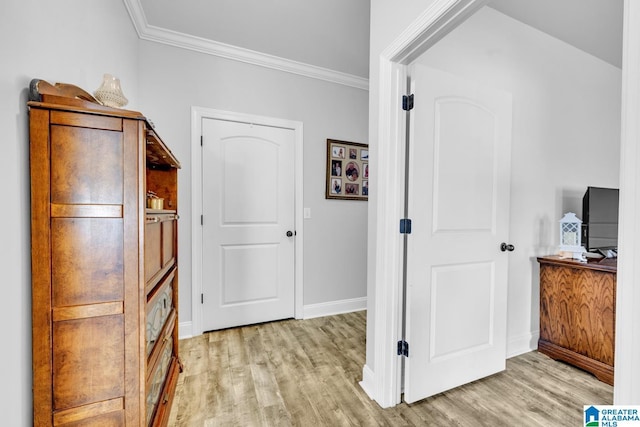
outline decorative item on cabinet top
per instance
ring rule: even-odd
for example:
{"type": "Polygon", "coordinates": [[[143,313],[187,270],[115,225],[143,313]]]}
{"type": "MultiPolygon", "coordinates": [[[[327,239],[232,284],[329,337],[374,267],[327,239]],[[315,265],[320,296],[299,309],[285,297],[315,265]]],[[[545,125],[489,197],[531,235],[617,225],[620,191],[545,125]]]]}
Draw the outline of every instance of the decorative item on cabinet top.
{"type": "Polygon", "coordinates": [[[581,239],[581,229],[582,221],[572,212],[567,212],[559,222],[560,239],[559,254],[562,258],[568,258],[575,259],[579,261],[586,262],[586,256],[585,258],[586,249],[582,246],[581,239]]]}
{"type": "Polygon", "coordinates": [[[113,107],[105,105],[88,92],[73,84],[61,83],[52,84],[44,80],[35,78],[31,80],[29,90],[29,101],[49,104],[64,105],[70,108],[80,109],[84,112],[94,112],[102,114],[111,115],[127,118],[144,119],[148,124],[149,129],[154,127],[151,124],[140,112],[113,107]]]}
{"type": "Polygon", "coordinates": [[[102,84],[94,93],[97,100],[103,105],[116,108],[120,108],[124,106],[128,103],[128,99],[124,95],[121,88],[120,79],[110,74],[104,74],[102,84]]]}
{"type": "Polygon", "coordinates": [[[32,79],[29,88],[29,101],[35,103],[65,105],[71,111],[79,109],[86,111],[91,111],[102,114],[144,120],[147,125],[146,139],[147,149],[147,165],[153,169],[166,170],[173,168],[179,169],[181,165],[177,159],[154,130],[155,125],[141,113],[136,111],[110,107],[103,104],[93,96],[79,87],[72,84],[62,83],[51,84],[43,79],[32,79]]]}

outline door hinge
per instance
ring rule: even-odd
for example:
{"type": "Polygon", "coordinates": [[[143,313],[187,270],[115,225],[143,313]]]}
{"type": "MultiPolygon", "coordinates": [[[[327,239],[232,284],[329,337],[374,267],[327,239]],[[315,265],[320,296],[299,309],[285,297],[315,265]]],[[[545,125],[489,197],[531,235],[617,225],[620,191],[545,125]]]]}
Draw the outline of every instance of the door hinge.
{"type": "Polygon", "coordinates": [[[397,342],[397,355],[402,356],[408,357],[409,355],[409,345],[406,341],[402,340],[401,340],[397,342]]]}
{"type": "Polygon", "coordinates": [[[201,146],[203,146],[203,135],[201,135],[201,146]]]}
{"type": "Polygon", "coordinates": [[[203,225],[203,215],[201,215],[201,225],[203,225]]]}
{"type": "Polygon", "coordinates": [[[402,109],[405,111],[409,111],[413,109],[414,105],[414,95],[412,94],[410,95],[403,95],[402,100],[402,109]]]}
{"type": "Polygon", "coordinates": [[[204,302],[204,296],[202,292],[201,294],[201,304],[205,303],[204,302]]]}
{"type": "Polygon", "coordinates": [[[400,233],[403,234],[411,234],[411,219],[406,218],[408,219],[401,219],[400,222],[400,233]]]}

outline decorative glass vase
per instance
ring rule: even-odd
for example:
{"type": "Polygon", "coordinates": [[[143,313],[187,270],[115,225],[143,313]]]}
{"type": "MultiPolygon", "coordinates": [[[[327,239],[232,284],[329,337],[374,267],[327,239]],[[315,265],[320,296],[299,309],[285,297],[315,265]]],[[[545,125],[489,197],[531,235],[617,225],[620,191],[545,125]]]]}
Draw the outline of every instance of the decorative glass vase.
{"type": "Polygon", "coordinates": [[[109,107],[120,108],[126,105],[128,102],[122,91],[119,78],[114,77],[110,74],[104,74],[103,80],[101,86],[95,91],[94,96],[101,104],[109,107]]]}

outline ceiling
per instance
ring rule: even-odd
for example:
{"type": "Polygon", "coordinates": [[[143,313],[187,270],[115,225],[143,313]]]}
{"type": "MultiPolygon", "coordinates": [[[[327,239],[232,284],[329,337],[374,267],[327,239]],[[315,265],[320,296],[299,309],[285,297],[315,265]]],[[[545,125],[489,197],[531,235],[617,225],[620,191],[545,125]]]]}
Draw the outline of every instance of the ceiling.
{"type": "Polygon", "coordinates": [[[511,17],[567,43],[619,68],[622,66],[622,37],[623,15],[623,0],[489,0],[489,6],[511,17]]]}
{"type": "MultiPolygon", "coordinates": [[[[276,0],[125,0],[138,6],[148,28],[160,29],[166,34],[187,35],[202,42],[210,41],[262,53],[274,58],[281,58],[293,63],[299,63],[367,79],[369,74],[369,24],[370,0],[324,0],[320,1],[276,0]]],[[[621,69],[623,0],[488,0],[488,6],[496,10],[578,48],[621,69]]]]}
{"type": "Polygon", "coordinates": [[[179,0],[139,0],[148,25],[194,36],[302,63],[363,77],[368,77],[369,57],[369,14],[370,0],[179,0]]]}

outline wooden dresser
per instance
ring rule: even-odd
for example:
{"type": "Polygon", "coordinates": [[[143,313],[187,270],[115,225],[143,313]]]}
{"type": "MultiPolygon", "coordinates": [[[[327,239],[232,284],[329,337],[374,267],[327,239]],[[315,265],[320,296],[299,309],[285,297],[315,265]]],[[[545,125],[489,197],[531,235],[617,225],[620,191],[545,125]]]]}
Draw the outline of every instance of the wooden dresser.
{"type": "Polygon", "coordinates": [[[181,365],[178,358],[177,177],[178,161],[141,113],[102,106],[87,93],[72,85],[52,85],[40,80],[33,80],[30,89],[29,115],[30,125],[32,288],[33,404],[34,426],[151,426],[166,425],[181,365]],[[163,209],[147,209],[147,190],[165,199],[163,209]]]}
{"type": "Polygon", "coordinates": [[[569,363],[593,374],[602,381],[613,385],[614,372],[615,315],[617,259],[590,260],[588,263],[551,256],[537,258],[540,265],[540,337],[538,343],[538,350],[554,359],[569,363]]]}

